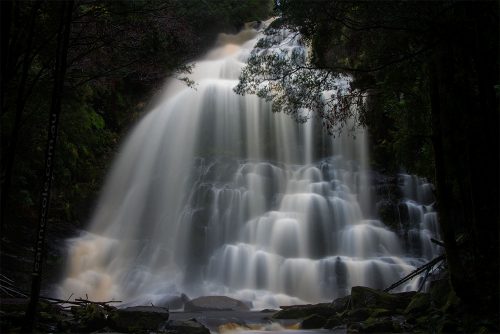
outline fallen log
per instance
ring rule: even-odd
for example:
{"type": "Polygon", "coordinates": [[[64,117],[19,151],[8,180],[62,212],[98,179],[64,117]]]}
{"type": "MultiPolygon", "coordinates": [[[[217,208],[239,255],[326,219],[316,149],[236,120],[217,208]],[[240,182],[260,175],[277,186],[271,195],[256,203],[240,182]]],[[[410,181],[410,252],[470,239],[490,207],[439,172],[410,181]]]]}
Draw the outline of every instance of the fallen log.
{"type": "Polygon", "coordinates": [[[410,280],[427,270],[428,270],[438,263],[446,259],[446,258],[445,254],[442,254],[434,259],[413,271],[409,274],[393,284],[387,288],[382,291],[387,292],[388,292],[393,289],[410,280]]]}

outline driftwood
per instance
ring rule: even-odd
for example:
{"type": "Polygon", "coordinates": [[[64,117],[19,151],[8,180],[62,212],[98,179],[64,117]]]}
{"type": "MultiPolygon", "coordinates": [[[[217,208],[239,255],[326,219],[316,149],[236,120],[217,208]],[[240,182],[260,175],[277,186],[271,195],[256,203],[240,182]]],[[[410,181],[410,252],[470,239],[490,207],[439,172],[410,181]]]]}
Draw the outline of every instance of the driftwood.
{"type": "MultiPolygon", "coordinates": [[[[110,307],[109,303],[110,304],[115,303],[120,303],[123,301],[117,301],[113,300],[109,301],[99,302],[89,300],[88,297],[85,299],[81,298],[77,298],[72,301],[70,299],[72,295],[66,300],[50,297],[40,296],[39,298],[47,301],[53,304],[70,305],[82,306],[91,304],[100,306],[105,307],[110,307]]],[[[29,294],[27,292],[23,291],[15,286],[14,281],[5,276],[0,274],[0,291],[6,295],[10,297],[21,298],[28,298],[29,294]]]]}
{"type": "MultiPolygon", "coordinates": [[[[388,292],[393,289],[410,280],[422,273],[426,271],[430,272],[431,269],[437,264],[442,261],[446,259],[446,258],[445,254],[442,254],[429,262],[418,268],[409,274],[393,284],[387,288],[382,291],[387,292],[388,292]]],[[[429,276],[428,275],[427,273],[425,279],[429,276]]],[[[423,284],[420,288],[420,290],[423,286],[423,284]]]]}

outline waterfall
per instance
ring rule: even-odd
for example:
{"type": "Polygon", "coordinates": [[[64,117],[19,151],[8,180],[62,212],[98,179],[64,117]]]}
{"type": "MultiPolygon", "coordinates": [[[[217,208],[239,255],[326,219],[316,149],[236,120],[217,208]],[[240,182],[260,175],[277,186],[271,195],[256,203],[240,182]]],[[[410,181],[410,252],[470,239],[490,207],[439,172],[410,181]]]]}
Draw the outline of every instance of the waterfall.
{"type": "MultiPolygon", "coordinates": [[[[255,309],[288,304],[328,301],[349,293],[352,286],[359,285],[384,288],[436,255],[438,251],[428,238],[438,235],[436,213],[432,210],[430,186],[420,179],[407,175],[399,176],[404,198],[400,206],[403,217],[399,232],[389,228],[375,216],[368,164],[367,133],[359,127],[354,135],[344,134],[334,139],[324,134],[320,122],[313,119],[300,125],[286,115],[272,113],[270,104],[254,96],[239,96],[233,92],[238,76],[259,36],[257,31],[249,28],[236,35],[221,35],[217,46],[197,63],[190,77],[196,82],[196,90],[174,81],[169,82],[160,103],[137,124],[124,143],[108,176],[96,209],[86,232],[68,242],[69,251],[65,275],[57,289],[60,298],[88,296],[92,300],[110,300],[116,298],[130,304],[162,305],[183,293],[191,297],[206,295],[226,295],[252,302],[255,309]]],[[[417,289],[419,284],[416,279],[400,290],[417,289]]],[[[293,48],[304,48],[299,43],[293,48]]]]}

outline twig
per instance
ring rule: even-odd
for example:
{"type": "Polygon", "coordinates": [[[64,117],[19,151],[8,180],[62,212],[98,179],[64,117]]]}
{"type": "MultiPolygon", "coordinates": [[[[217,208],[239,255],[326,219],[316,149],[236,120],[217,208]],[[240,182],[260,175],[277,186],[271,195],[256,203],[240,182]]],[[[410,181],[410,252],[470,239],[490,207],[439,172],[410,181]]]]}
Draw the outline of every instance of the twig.
{"type": "Polygon", "coordinates": [[[114,300],[103,302],[97,302],[89,300],[87,296],[87,299],[83,299],[79,298],[75,299],[75,302],[86,303],[92,304],[105,305],[111,303],[120,303],[123,301],[114,301],[114,300]]]}
{"type": "Polygon", "coordinates": [[[445,247],[445,244],[441,241],[437,240],[433,238],[430,238],[430,241],[440,246],[445,247]]]}

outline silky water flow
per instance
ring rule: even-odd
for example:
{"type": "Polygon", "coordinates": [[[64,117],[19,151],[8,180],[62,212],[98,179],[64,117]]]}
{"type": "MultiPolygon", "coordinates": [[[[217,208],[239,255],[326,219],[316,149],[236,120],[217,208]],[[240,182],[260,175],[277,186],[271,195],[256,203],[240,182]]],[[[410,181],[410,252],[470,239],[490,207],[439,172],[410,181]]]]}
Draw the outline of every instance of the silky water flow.
{"type": "MultiPolygon", "coordinates": [[[[183,293],[192,298],[204,295],[225,295],[251,302],[255,309],[291,304],[328,301],[348,294],[352,286],[361,285],[383,289],[438,254],[438,248],[429,239],[438,236],[436,214],[430,205],[433,201],[431,186],[421,179],[408,175],[399,175],[407,227],[392,230],[375,218],[375,204],[368,166],[367,137],[364,128],[333,138],[322,132],[321,123],[312,119],[300,125],[286,115],[272,113],[269,104],[255,96],[239,96],[233,92],[240,72],[259,36],[251,27],[235,35],[221,35],[217,46],[196,64],[190,78],[196,82],[195,90],[171,79],[159,104],[141,120],[127,138],[108,176],[87,232],[68,241],[68,258],[64,277],[57,289],[59,298],[88,296],[91,300],[123,300],[125,305],[165,305],[183,293]]],[[[298,37],[282,32],[284,50],[304,49],[298,37]]],[[[420,285],[416,278],[399,290],[416,290],[420,285]]]]}

